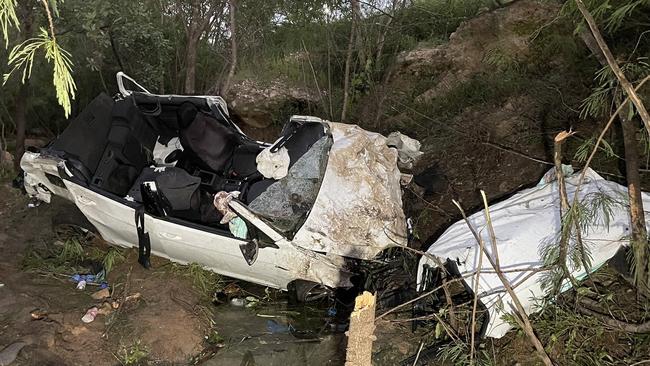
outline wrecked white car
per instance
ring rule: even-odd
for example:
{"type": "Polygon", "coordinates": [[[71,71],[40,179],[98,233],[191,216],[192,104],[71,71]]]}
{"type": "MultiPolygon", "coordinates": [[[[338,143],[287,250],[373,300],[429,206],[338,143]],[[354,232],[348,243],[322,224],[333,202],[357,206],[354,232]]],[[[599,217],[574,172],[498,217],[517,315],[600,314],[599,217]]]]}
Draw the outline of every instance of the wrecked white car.
{"type": "Polygon", "coordinates": [[[386,138],[353,125],[329,122],[314,117],[294,116],[284,128],[281,137],[272,144],[255,141],[247,137],[230,118],[225,101],[217,96],[158,95],[150,93],[122,73],[117,75],[120,92],[114,100],[103,93],[90,103],[69,125],[61,135],[44,148],[25,153],[21,161],[26,189],[30,196],[49,203],[52,193],[72,201],[105,240],[121,247],[139,247],[139,263],[149,266],[149,253],[182,263],[196,262],[217,273],[271,287],[285,289],[294,281],[331,288],[351,286],[352,263],[371,259],[387,248],[406,244],[406,222],[403,214],[397,150],[386,145],[386,138]],[[136,85],[138,91],[126,89],[125,82],[136,85]]]}

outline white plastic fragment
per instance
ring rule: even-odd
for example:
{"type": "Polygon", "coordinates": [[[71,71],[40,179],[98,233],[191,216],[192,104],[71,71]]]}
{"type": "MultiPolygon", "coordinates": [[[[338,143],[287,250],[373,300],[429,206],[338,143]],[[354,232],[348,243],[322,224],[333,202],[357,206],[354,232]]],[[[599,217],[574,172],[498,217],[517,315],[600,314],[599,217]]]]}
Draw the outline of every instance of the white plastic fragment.
{"type": "Polygon", "coordinates": [[[283,146],[277,151],[275,153],[271,152],[271,147],[267,147],[256,157],[257,169],[264,177],[278,180],[286,176],[288,172],[290,160],[287,149],[283,146]]]}

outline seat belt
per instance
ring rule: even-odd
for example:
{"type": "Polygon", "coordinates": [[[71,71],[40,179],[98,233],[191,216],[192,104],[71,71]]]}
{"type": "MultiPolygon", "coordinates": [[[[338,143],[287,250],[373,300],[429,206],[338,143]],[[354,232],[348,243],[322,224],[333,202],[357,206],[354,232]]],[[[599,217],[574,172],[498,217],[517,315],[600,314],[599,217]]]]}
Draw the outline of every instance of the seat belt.
{"type": "Polygon", "coordinates": [[[150,239],[149,233],[145,233],[144,220],[144,206],[142,205],[135,209],[135,222],[137,230],[138,238],[138,262],[145,268],[150,268],[150,254],[151,250],[150,239]]]}

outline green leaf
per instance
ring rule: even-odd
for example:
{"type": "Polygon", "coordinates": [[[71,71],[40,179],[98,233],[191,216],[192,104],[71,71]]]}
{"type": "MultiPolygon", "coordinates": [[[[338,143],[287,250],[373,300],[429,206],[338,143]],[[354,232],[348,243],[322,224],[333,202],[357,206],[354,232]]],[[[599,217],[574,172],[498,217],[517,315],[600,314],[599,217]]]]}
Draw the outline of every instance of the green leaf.
{"type": "Polygon", "coordinates": [[[54,39],[51,39],[46,29],[41,28],[38,36],[27,40],[13,48],[9,56],[8,63],[11,69],[8,73],[4,75],[4,84],[13,73],[22,69],[22,76],[21,80],[23,83],[31,76],[31,72],[36,52],[42,48],[45,52],[45,59],[49,62],[53,62],[53,84],[56,90],[57,100],[64,110],[65,116],[68,117],[71,112],[71,100],[75,99],[76,85],[71,73],[72,69],[72,64],[69,52],[61,48],[54,39]]]}
{"type": "Polygon", "coordinates": [[[19,29],[19,22],[16,14],[16,10],[17,0],[0,0],[0,30],[2,31],[2,35],[5,41],[5,47],[7,47],[9,39],[8,35],[8,31],[10,27],[14,27],[19,29]]]}
{"type": "Polygon", "coordinates": [[[435,337],[436,339],[440,339],[442,335],[444,330],[440,322],[437,322],[435,328],[435,337]]]}

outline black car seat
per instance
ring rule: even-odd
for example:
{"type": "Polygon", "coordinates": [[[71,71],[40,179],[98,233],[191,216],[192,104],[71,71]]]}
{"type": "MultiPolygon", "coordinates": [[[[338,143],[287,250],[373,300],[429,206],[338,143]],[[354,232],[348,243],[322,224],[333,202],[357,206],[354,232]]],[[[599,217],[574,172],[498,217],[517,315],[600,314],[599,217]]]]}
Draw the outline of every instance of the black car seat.
{"type": "Polygon", "coordinates": [[[201,189],[201,179],[188,173],[182,169],[174,167],[164,167],[162,168],[145,168],[130,189],[129,196],[136,202],[144,204],[146,212],[158,216],[166,216],[179,218],[212,226],[218,225],[221,219],[221,215],[212,204],[212,195],[201,189]],[[156,190],[152,191],[147,186],[148,182],[155,182],[156,190]]]}
{"type": "Polygon", "coordinates": [[[91,185],[120,196],[124,196],[143,169],[152,163],[152,152],[158,135],[136,105],[132,97],[115,102],[111,112],[111,127],[107,137],[107,144],[91,182],[91,185]]]}
{"type": "Polygon", "coordinates": [[[181,144],[184,148],[183,157],[199,168],[223,175],[229,165],[235,150],[241,143],[240,136],[229,127],[223,124],[213,116],[198,110],[192,103],[183,103],[178,110],[178,116],[180,129],[179,134],[181,144]]]}
{"type": "Polygon", "coordinates": [[[87,183],[90,181],[97,168],[107,143],[107,138],[111,125],[111,113],[114,103],[113,99],[103,92],[87,105],[87,106],[77,117],[71,120],[69,125],[53,143],[47,148],[50,150],[64,153],[66,160],[69,162],[68,167],[74,170],[74,175],[80,177],[87,183]]]}

